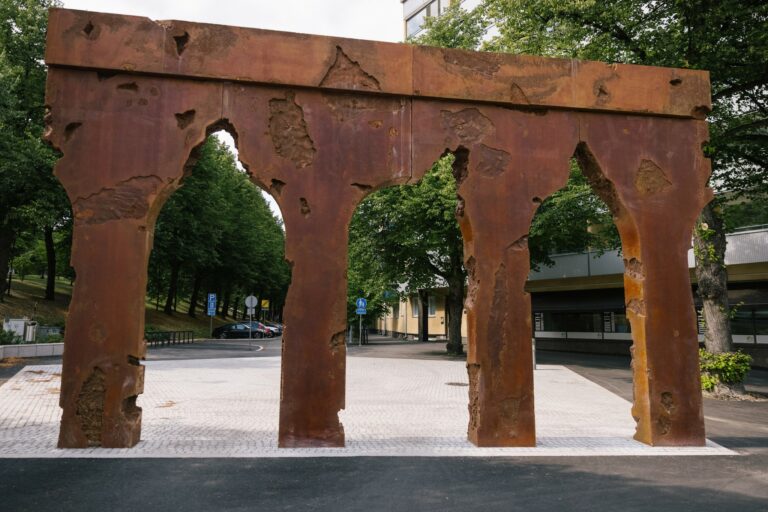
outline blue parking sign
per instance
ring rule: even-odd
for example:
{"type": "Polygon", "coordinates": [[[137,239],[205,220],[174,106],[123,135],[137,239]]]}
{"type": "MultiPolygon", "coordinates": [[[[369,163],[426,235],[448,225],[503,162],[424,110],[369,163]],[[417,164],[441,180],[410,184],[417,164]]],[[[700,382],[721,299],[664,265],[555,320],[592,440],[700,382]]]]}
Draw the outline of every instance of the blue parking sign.
{"type": "Polygon", "coordinates": [[[215,316],[216,312],[216,309],[217,297],[215,293],[209,293],[208,295],[207,308],[207,312],[208,316],[215,316]]]}

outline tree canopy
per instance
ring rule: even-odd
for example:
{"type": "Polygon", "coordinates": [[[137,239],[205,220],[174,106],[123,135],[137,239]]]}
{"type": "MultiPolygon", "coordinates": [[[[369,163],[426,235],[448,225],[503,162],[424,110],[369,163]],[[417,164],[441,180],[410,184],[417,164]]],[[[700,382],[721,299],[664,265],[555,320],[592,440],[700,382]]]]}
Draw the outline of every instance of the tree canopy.
{"type": "Polygon", "coordinates": [[[171,313],[179,293],[190,299],[189,314],[194,317],[202,289],[220,294],[222,298],[221,305],[225,314],[229,305],[238,306],[237,298],[253,293],[282,304],[290,277],[287,264],[284,260],[284,234],[280,221],[273,215],[260,191],[250,181],[247,175],[238,169],[234,156],[225,144],[215,137],[209,137],[200,150],[198,159],[190,175],[184,179],[182,187],[174,193],[164,206],[156,225],[154,249],[150,258],[149,291],[156,297],[164,297],[166,312],[171,313]]]}

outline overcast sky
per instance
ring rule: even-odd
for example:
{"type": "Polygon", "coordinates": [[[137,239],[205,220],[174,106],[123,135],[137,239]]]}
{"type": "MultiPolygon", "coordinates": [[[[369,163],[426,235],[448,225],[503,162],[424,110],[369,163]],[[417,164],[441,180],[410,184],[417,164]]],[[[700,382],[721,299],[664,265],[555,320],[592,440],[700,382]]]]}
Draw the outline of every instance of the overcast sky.
{"type": "MultiPolygon", "coordinates": [[[[168,20],[172,19],[315,34],[364,39],[399,42],[403,39],[402,5],[399,0],[184,0],[63,0],[66,8],[144,16],[156,20],[168,20]]],[[[271,196],[264,193],[273,211],[280,216],[279,209],[271,196]]],[[[232,138],[225,134],[218,135],[235,150],[232,138]]]]}
{"type": "Polygon", "coordinates": [[[158,20],[174,19],[268,29],[366,39],[398,42],[403,40],[402,5],[399,0],[183,0],[64,0],[65,7],[69,8],[143,16],[158,20]]]}

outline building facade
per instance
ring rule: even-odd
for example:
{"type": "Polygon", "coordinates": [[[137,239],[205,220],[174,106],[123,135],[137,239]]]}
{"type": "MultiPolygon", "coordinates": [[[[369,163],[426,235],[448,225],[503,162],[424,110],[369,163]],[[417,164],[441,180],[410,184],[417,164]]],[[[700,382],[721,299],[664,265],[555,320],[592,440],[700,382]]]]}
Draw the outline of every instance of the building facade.
{"type": "Polygon", "coordinates": [[[400,0],[403,5],[404,35],[406,39],[416,36],[422,31],[425,20],[429,17],[440,16],[450,5],[458,2],[467,10],[472,9],[481,3],[481,0],[400,0]]]}
{"type": "MultiPolygon", "coordinates": [[[[626,317],[624,293],[624,264],[619,249],[602,253],[575,253],[552,255],[553,265],[530,273],[526,288],[531,295],[533,316],[532,325],[538,347],[543,349],[628,354],[631,343],[631,327],[626,317]]],[[[735,345],[752,354],[760,366],[768,366],[768,226],[734,232],[727,236],[726,264],[728,268],[730,305],[733,309],[731,323],[735,345]]],[[[415,339],[418,334],[419,302],[417,295],[394,305],[387,315],[378,319],[376,327],[383,333],[415,339]]],[[[434,288],[429,294],[429,336],[433,339],[446,338],[447,322],[445,304],[446,290],[434,288]]],[[[693,249],[688,254],[694,300],[698,310],[701,303],[696,293],[693,249]]],[[[706,327],[699,314],[699,335],[702,342],[706,327]]],[[[466,322],[462,322],[462,335],[466,336],[466,322]]]]}

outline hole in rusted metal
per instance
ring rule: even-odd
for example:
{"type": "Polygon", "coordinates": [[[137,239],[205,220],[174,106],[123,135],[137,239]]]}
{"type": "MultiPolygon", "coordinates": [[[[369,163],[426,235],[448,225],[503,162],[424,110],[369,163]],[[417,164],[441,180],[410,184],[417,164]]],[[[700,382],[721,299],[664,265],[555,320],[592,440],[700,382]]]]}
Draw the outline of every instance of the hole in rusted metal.
{"type": "Polygon", "coordinates": [[[177,55],[181,56],[188,44],[190,38],[189,33],[185,31],[182,35],[172,37],[176,43],[177,55]]]}
{"type": "Polygon", "coordinates": [[[133,92],[138,92],[139,88],[138,84],[135,82],[130,82],[126,83],[118,84],[117,89],[122,90],[133,92]]]}

